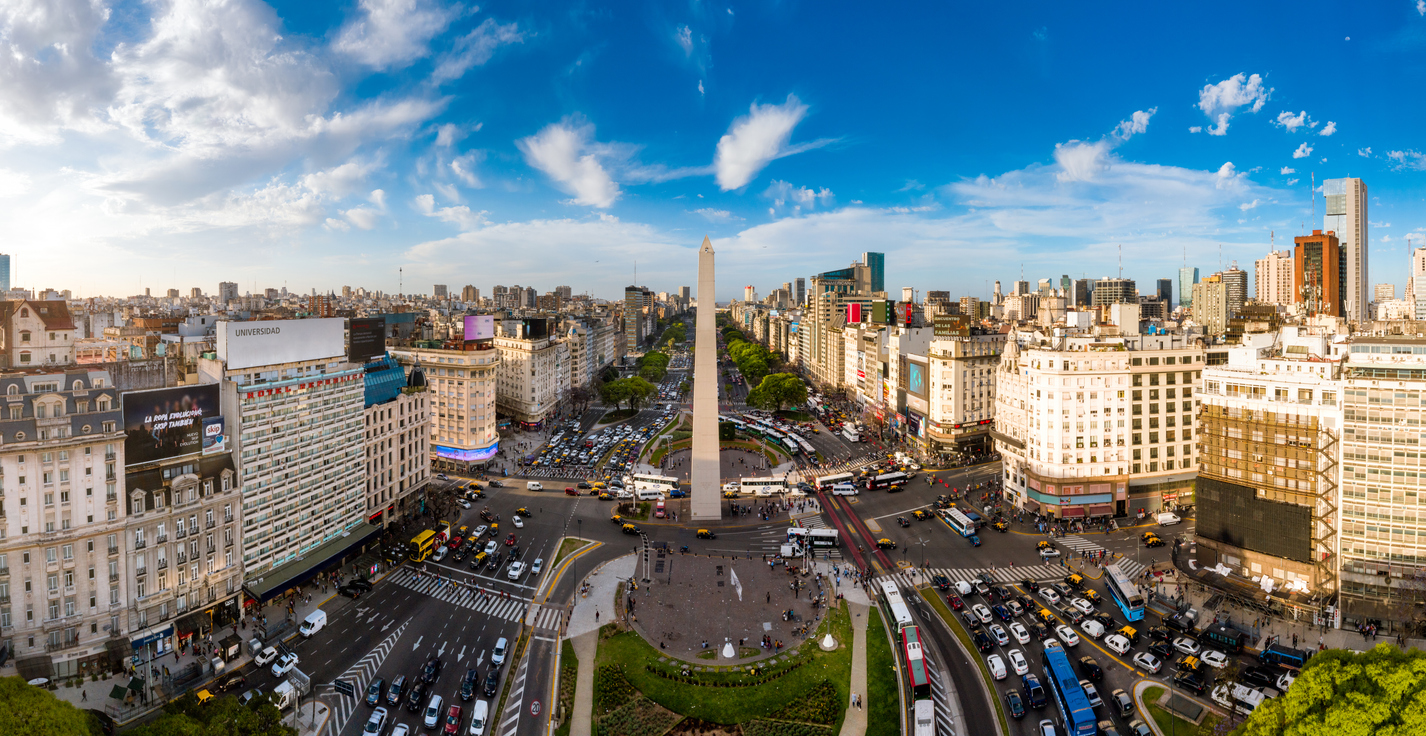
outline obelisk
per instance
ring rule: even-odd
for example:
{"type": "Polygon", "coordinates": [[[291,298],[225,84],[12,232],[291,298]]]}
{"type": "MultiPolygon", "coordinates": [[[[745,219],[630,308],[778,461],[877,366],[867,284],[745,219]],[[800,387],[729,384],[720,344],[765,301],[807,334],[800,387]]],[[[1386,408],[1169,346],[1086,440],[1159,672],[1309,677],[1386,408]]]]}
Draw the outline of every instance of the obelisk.
{"type": "Polygon", "coordinates": [[[691,510],[694,521],[721,519],[720,486],[720,459],[718,415],[718,380],[714,254],[710,240],[705,236],[698,255],[698,277],[695,340],[692,455],[691,474],[691,510]]]}

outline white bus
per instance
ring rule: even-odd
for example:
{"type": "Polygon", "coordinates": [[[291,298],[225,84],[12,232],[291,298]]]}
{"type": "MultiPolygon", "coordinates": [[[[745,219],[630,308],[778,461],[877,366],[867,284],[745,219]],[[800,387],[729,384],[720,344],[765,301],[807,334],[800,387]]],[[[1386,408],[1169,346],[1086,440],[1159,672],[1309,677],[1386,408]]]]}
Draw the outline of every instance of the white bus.
{"type": "Polygon", "coordinates": [[[815,485],[818,490],[826,490],[837,484],[848,483],[852,483],[856,477],[851,473],[841,473],[830,475],[822,476],[815,478],[815,485]]]}
{"type": "Polygon", "coordinates": [[[834,548],[839,546],[839,533],[837,529],[831,528],[814,528],[809,530],[807,537],[812,548],[834,548]]]}
{"type": "Polygon", "coordinates": [[[841,432],[844,438],[849,442],[857,443],[861,441],[859,432],[852,426],[844,424],[841,432]]]}
{"type": "Polygon", "coordinates": [[[913,732],[914,736],[936,736],[934,703],[930,698],[913,701],[915,726],[913,732]]]}
{"type": "Polygon", "coordinates": [[[780,494],[787,492],[787,482],[785,478],[764,477],[762,478],[741,478],[741,493],[746,494],[757,494],[761,491],[761,495],[780,494]]]}
{"type": "Polygon", "coordinates": [[[832,486],[831,493],[835,496],[854,496],[859,494],[857,487],[851,483],[840,483],[832,486]]]}
{"type": "Polygon", "coordinates": [[[679,488],[679,479],[674,477],[659,476],[650,474],[631,474],[625,478],[625,485],[628,490],[632,491],[639,500],[665,500],[667,496],[679,488]]]}
{"type": "Polygon", "coordinates": [[[964,537],[969,537],[975,534],[976,528],[974,523],[963,513],[959,509],[953,508],[941,510],[942,518],[952,529],[964,537]]]}
{"type": "Polygon", "coordinates": [[[884,580],[879,583],[888,609],[898,631],[905,627],[913,625],[913,620],[898,588],[892,580],[884,580]]]}

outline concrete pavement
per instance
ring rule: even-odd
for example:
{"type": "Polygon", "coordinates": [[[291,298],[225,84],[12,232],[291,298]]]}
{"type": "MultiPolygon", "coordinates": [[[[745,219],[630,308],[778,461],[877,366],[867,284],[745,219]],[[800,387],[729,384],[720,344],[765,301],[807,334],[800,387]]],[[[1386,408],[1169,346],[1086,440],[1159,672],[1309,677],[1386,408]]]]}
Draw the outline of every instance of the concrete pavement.
{"type": "Polygon", "coordinates": [[[864,736],[867,726],[866,696],[867,688],[867,629],[869,608],[866,604],[849,602],[848,606],[853,632],[852,652],[853,656],[850,680],[850,691],[852,695],[844,719],[840,736],[864,736]]]}
{"type": "Polygon", "coordinates": [[[579,661],[577,673],[576,686],[571,716],[570,736],[590,736],[592,731],[593,685],[598,639],[598,631],[588,631],[572,638],[572,644],[579,661]]]}

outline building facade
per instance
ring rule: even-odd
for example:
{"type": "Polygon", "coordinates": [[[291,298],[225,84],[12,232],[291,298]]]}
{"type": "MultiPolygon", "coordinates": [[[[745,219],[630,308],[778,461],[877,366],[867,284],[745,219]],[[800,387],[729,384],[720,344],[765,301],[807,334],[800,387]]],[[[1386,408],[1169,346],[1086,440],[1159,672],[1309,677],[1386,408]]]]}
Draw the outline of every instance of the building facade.
{"type": "Polygon", "coordinates": [[[1255,297],[1258,302],[1288,307],[1296,303],[1294,285],[1294,251],[1272,251],[1267,257],[1255,261],[1255,297]]]}
{"type": "Polygon", "coordinates": [[[365,395],[364,435],[366,472],[365,515],[369,523],[388,527],[395,521],[412,515],[430,480],[431,436],[431,398],[423,371],[419,366],[413,367],[410,377],[396,360],[388,355],[365,365],[365,395]]]}
{"type": "MultiPolygon", "coordinates": [[[[976,330],[963,337],[937,336],[931,340],[927,354],[928,370],[926,436],[933,451],[944,456],[991,451],[990,431],[993,427],[996,404],[996,372],[1007,335],[999,333],[984,333],[976,330]]],[[[908,396],[908,408],[914,408],[916,394],[912,391],[908,396]]]]}
{"type": "Polygon", "coordinates": [[[1323,191],[1325,204],[1323,230],[1335,233],[1343,256],[1344,265],[1341,276],[1341,291],[1344,310],[1340,315],[1352,321],[1360,322],[1368,319],[1367,308],[1370,296],[1368,246],[1369,241],[1368,202],[1368,189],[1359,177],[1324,180],[1323,191]]]}
{"type": "Polygon", "coordinates": [[[430,462],[435,469],[465,472],[484,466],[498,451],[497,387],[501,354],[492,341],[464,343],[464,350],[428,348],[401,349],[391,351],[413,374],[417,368],[422,372],[428,391],[430,462]]]}
{"type": "Polygon", "coordinates": [[[46,301],[24,299],[12,301],[0,301],[0,362],[5,363],[0,368],[62,368],[75,363],[74,342],[80,336],[70,315],[67,302],[58,300],[46,301]]]}
{"type": "Polygon", "coordinates": [[[1333,232],[1314,230],[1312,235],[1295,237],[1295,254],[1294,287],[1297,303],[1301,304],[1307,316],[1323,315],[1341,317],[1346,317],[1347,305],[1343,289],[1343,281],[1348,255],[1340,248],[1338,239],[1333,232]]]}

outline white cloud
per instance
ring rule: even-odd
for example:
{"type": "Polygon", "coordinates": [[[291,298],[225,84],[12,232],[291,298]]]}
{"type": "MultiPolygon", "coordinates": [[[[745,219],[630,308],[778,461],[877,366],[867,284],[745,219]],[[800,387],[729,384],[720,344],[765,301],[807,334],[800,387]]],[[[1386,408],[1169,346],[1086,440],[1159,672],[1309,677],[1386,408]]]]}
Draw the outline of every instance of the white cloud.
{"type": "Polygon", "coordinates": [[[1092,181],[1098,173],[1108,170],[1110,162],[1110,146],[1105,140],[1089,143],[1078,141],[1070,141],[1063,144],[1057,144],[1054,153],[1054,158],[1060,169],[1056,179],[1060,181],[1092,181]]]}
{"type": "Polygon", "coordinates": [[[705,90],[703,80],[700,79],[697,86],[699,93],[701,96],[705,94],[705,90]]]}
{"type": "Polygon", "coordinates": [[[460,78],[472,67],[483,65],[489,61],[499,47],[523,42],[525,36],[515,23],[501,24],[493,19],[486,19],[475,29],[455,41],[450,52],[440,57],[432,74],[432,81],[437,84],[460,78]]]}
{"type": "Polygon", "coordinates": [[[1336,131],[1336,125],[1334,121],[1328,121],[1326,124],[1318,134],[1322,136],[1332,136],[1336,131]]]}
{"type": "Polygon", "coordinates": [[[603,208],[611,207],[620,195],[619,188],[599,161],[598,154],[606,149],[593,139],[594,125],[576,119],[568,119],[559,123],[551,124],[537,134],[517,141],[517,145],[523,153],[528,164],[542,171],[553,180],[560,189],[574,196],[573,203],[603,208]]]}
{"type": "Polygon", "coordinates": [[[334,231],[346,232],[350,230],[350,225],[348,222],[329,217],[324,220],[324,228],[334,231]]]}
{"type": "Polygon", "coordinates": [[[676,29],[674,36],[674,40],[684,52],[686,56],[691,56],[693,52],[693,43],[691,29],[688,25],[682,25],[676,29]]]}
{"type": "Polygon", "coordinates": [[[378,166],[372,161],[351,160],[336,167],[312,173],[302,177],[301,184],[317,194],[328,195],[338,198],[344,197],[357,189],[378,166]]]}
{"type": "Polygon", "coordinates": [[[1262,201],[1258,199],[1255,199],[1250,202],[1246,202],[1239,205],[1239,209],[1242,211],[1247,211],[1255,208],[1259,206],[1262,201]]]}
{"type": "Polygon", "coordinates": [[[1286,185],[1290,187],[1298,183],[1301,180],[1297,178],[1291,178],[1286,181],[1286,185]]]}
{"type": "Polygon", "coordinates": [[[1379,243],[1386,243],[1393,242],[1392,236],[1388,235],[1384,235],[1377,239],[1379,243]]]}
{"type": "Polygon", "coordinates": [[[1215,188],[1221,190],[1230,190],[1240,188],[1245,180],[1247,175],[1244,173],[1238,172],[1232,162],[1225,162],[1215,174],[1215,188]]]}
{"type": "Polygon", "coordinates": [[[735,221],[741,221],[743,218],[733,215],[730,211],[726,210],[710,208],[701,208],[692,211],[696,214],[700,215],[710,222],[719,223],[723,223],[735,221]]]}
{"type": "Polygon", "coordinates": [[[430,194],[421,194],[414,197],[414,203],[417,210],[428,215],[434,211],[434,196],[430,194]]]}
{"type": "Polygon", "coordinates": [[[1411,149],[1390,151],[1386,154],[1388,159],[1394,162],[1393,170],[1426,170],[1426,155],[1411,149]]]}
{"type": "Polygon", "coordinates": [[[1295,159],[1305,158],[1311,155],[1313,148],[1304,142],[1293,152],[1292,157],[1295,159]]]}
{"type": "Polygon", "coordinates": [[[809,108],[794,95],[790,95],[782,105],[752,103],[748,115],[734,120],[727,133],[721,137],[717,145],[714,162],[717,183],[724,192],[746,186],[772,160],[819,147],[832,141],[824,140],[790,146],[789,142],[792,131],[805,116],[809,108]]]}
{"type": "Polygon", "coordinates": [[[1280,175],[1286,175],[1295,174],[1296,170],[1290,167],[1283,166],[1280,171],[1280,175]]]}
{"type": "Polygon", "coordinates": [[[1254,113],[1259,112],[1270,96],[1272,89],[1264,86],[1262,78],[1257,73],[1250,76],[1241,73],[1215,84],[1205,85],[1200,92],[1199,107],[1214,125],[1208,129],[1209,134],[1218,136],[1225,135],[1231,118],[1240,108],[1247,107],[1254,113]]]}
{"type": "Polygon", "coordinates": [[[1129,120],[1121,121],[1113,135],[1125,141],[1133,135],[1146,132],[1150,118],[1157,112],[1157,106],[1146,111],[1135,111],[1129,120]]]}
{"type": "Polygon", "coordinates": [[[375,228],[377,223],[377,219],[380,213],[376,209],[363,206],[347,210],[343,213],[351,223],[364,230],[370,230],[375,228]]]}
{"type": "Polygon", "coordinates": [[[351,20],[340,31],[333,45],[334,50],[370,67],[380,70],[403,67],[429,54],[428,42],[443,32],[456,13],[456,8],[447,9],[425,0],[360,0],[358,17],[351,20]]]}
{"type": "Polygon", "coordinates": [[[88,0],[14,0],[0,4],[0,145],[19,143],[56,144],[63,129],[96,132],[109,127],[102,114],[119,85],[111,67],[92,53],[100,31],[110,17],[110,10],[105,4],[88,0]]]}
{"type": "Polygon", "coordinates": [[[449,147],[463,139],[467,134],[465,130],[453,123],[448,123],[440,126],[437,129],[436,145],[442,147],[449,147]]]}
{"type": "Polygon", "coordinates": [[[1370,158],[1372,154],[1372,151],[1371,147],[1367,147],[1358,149],[1357,154],[1362,157],[1366,157],[1370,158]]]}
{"type": "Polygon", "coordinates": [[[369,194],[368,201],[377,206],[380,210],[384,212],[386,208],[386,192],[381,189],[376,189],[369,194]]]}
{"type": "Polygon", "coordinates": [[[1285,111],[1280,113],[1273,124],[1286,128],[1290,132],[1296,132],[1298,128],[1305,126],[1313,127],[1317,124],[1313,122],[1304,110],[1296,115],[1285,111]]]}
{"type": "Polygon", "coordinates": [[[1417,0],[1416,5],[1416,9],[1419,15],[1426,16],[1426,0],[1417,0]]]}
{"type": "Polygon", "coordinates": [[[29,176],[23,173],[0,168],[0,198],[14,197],[25,193],[31,189],[31,180],[29,176]]]}
{"type": "Polygon", "coordinates": [[[1189,132],[1194,134],[1198,133],[1202,131],[1202,126],[1192,126],[1189,128],[1189,132]]]}
{"type": "Polygon", "coordinates": [[[475,169],[477,164],[485,159],[484,151],[473,151],[455,158],[450,163],[450,169],[455,176],[469,187],[480,188],[483,184],[477,175],[475,169]]]}
{"type": "Polygon", "coordinates": [[[768,189],[763,193],[764,197],[773,200],[774,208],[781,208],[790,206],[794,212],[800,212],[804,209],[812,209],[819,205],[826,207],[833,202],[835,198],[833,192],[825,187],[819,190],[796,186],[786,181],[774,180],[768,189]]]}

